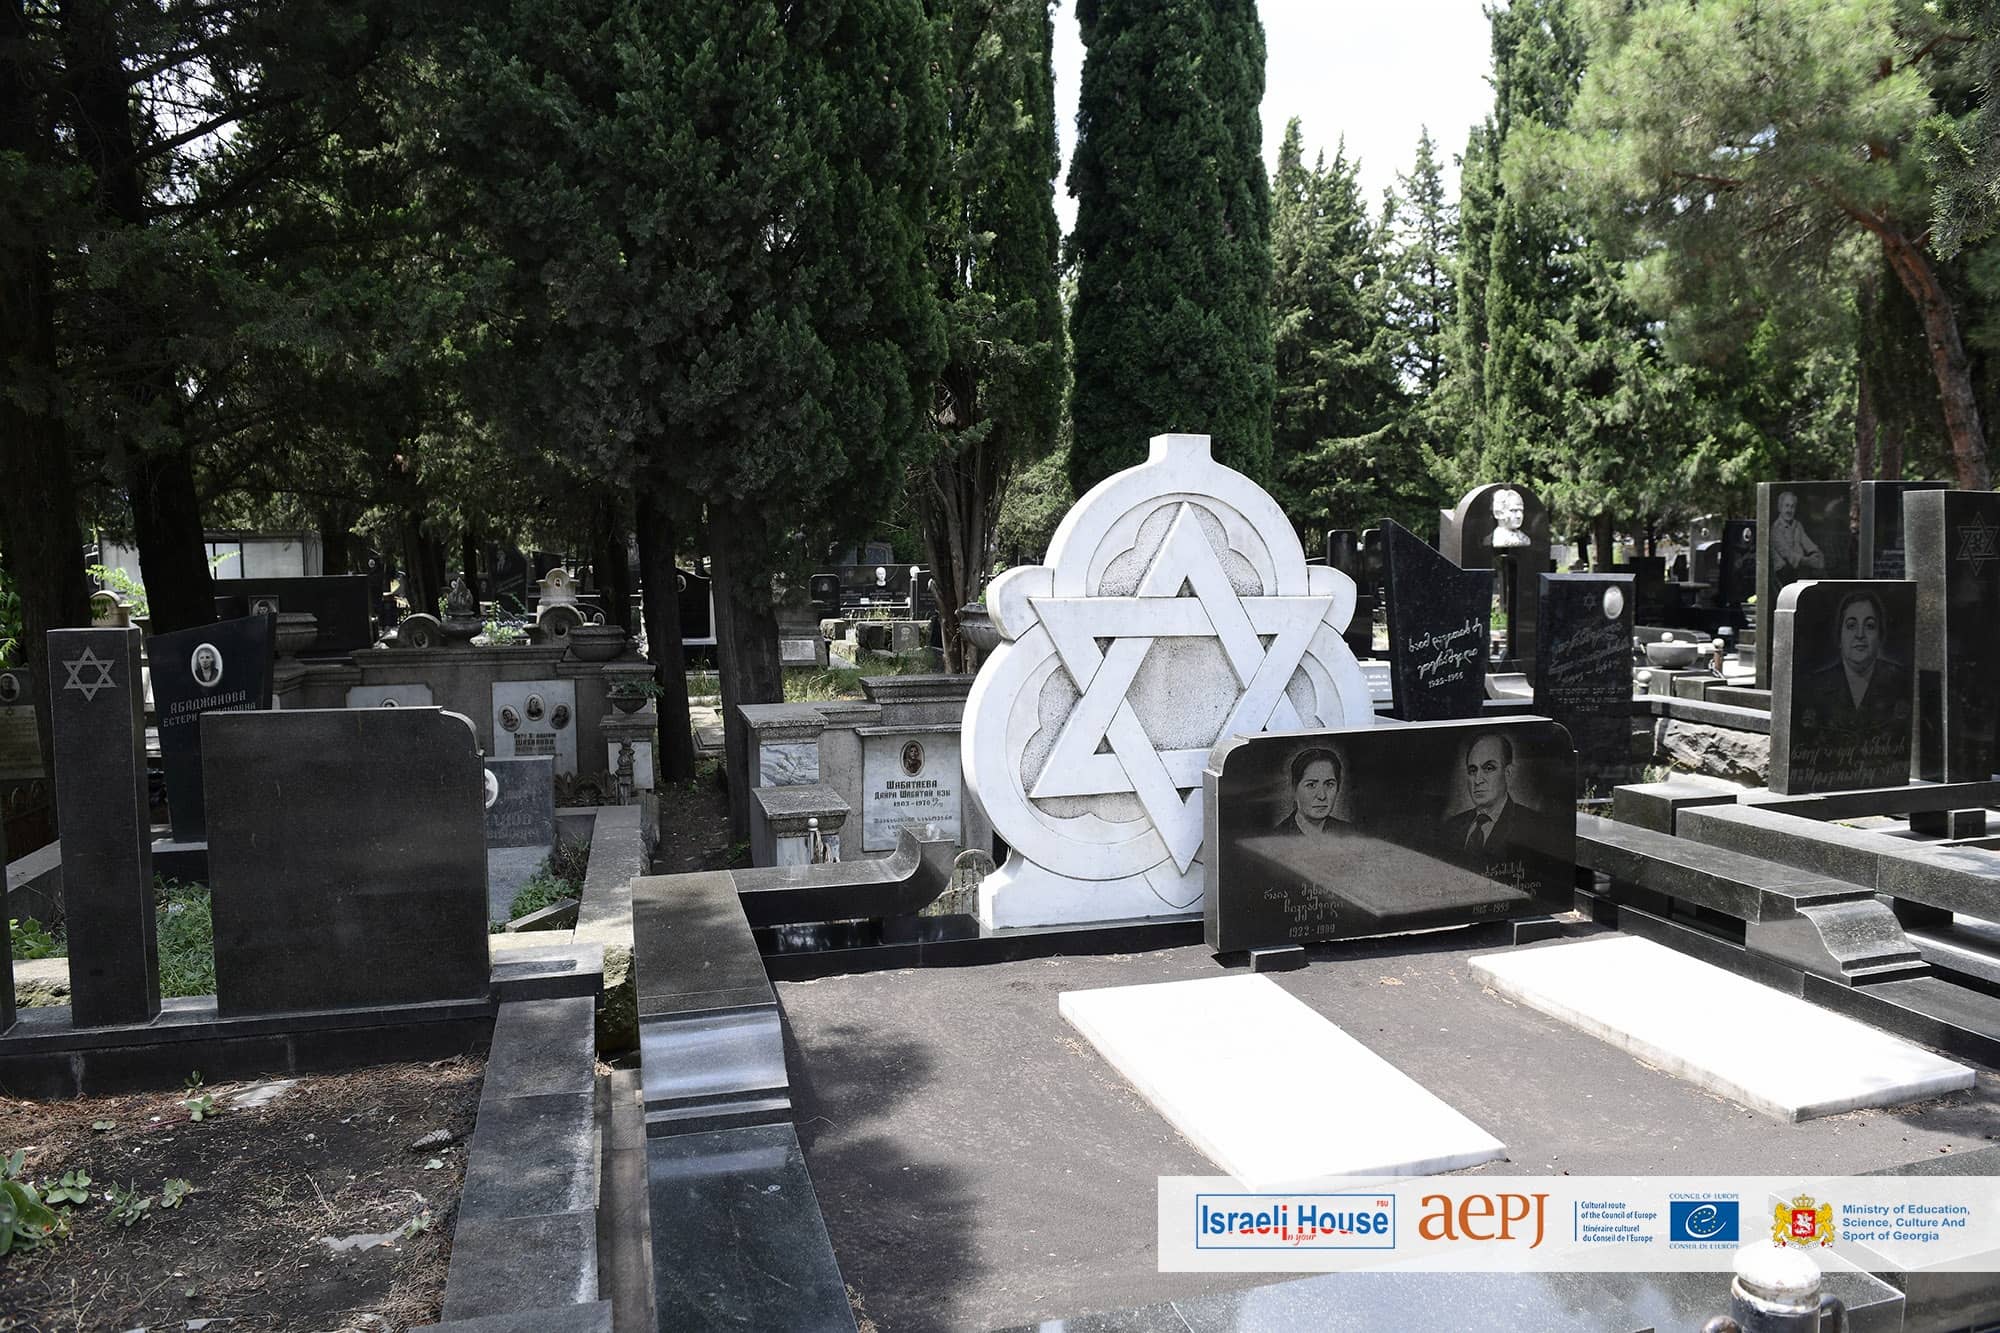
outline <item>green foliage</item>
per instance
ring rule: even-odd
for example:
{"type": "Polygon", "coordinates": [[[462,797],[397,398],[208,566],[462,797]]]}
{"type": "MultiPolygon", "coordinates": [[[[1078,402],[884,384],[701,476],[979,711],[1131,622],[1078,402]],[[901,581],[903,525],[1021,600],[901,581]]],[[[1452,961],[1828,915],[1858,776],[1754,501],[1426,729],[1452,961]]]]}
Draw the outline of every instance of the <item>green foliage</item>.
{"type": "Polygon", "coordinates": [[[86,567],[86,573],[105,589],[113,593],[131,608],[130,614],[136,618],[149,617],[150,610],[144,584],[122,569],[101,564],[92,564],[86,567]]]}
{"type": "Polygon", "coordinates": [[[66,1172],[52,1182],[44,1182],[41,1196],[50,1204],[64,1203],[81,1206],[89,1203],[91,1178],[86,1171],[74,1169],[66,1172]]]}
{"type": "Polygon", "coordinates": [[[1103,476],[1144,460],[1149,436],[1164,432],[1208,433],[1216,458],[1262,482],[1270,477],[1274,383],[1270,303],[1270,202],[1258,112],[1264,89],[1264,35],[1252,0],[1080,0],[1076,11],[1084,46],[1076,143],[1067,183],[1078,204],[1069,253],[1080,271],[1071,329],[1074,351],[1072,483],[1079,496],[1103,476]]]}
{"type": "Polygon", "coordinates": [[[24,1249],[36,1246],[58,1233],[59,1219],[24,1176],[25,1150],[18,1149],[4,1159],[0,1159],[0,1257],[4,1257],[18,1245],[24,1249]]]}
{"type": "Polygon", "coordinates": [[[1437,508],[1416,442],[1406,428],[1409,407],[1396,363],[1407,342],[1389,322],[1394,291],[1386,228],[1370,221],[1355,165],[1342,150],[1308,169],[1301,160],[1301,123],[1294,117],[1282,142],[1272,195],[1273,325],[1277,383],[1273,434],[1275,493],[1310,551],[1320,551],[1327,527],[1366,525],[1385,515],[1414,526],[1437,508]]]}
{"type": "Polygon", "coordinates": [[[115,1183],[105,1197],[110,1206],[107,1216],[110,1222],[122,1228],[129,1229],[149,1216],[155,1196],[138,1194],[136,1189],[119,1185],[115,1183]]]}
{"type": "Polygon", "coordinates": [[[21,961],[66,956],[67,942],[63,935],[45,931],[35,918],[21,919],[9,918],[10,952],[12,960],[21,961]]]}
{"type": "Polygon", "coordinates": [[[1969,81],[1986,93],[1968,107],[1941,106],[1923,123],[1921,143],[1933,188],[1934,244],[1941,257],[1953,258],[1965,245],[1991,236],[2000,217],[2000,115],[1991,104],[1992,90],[2000,87],[2000,0],[1939,0],[1926,10],[1967,45],[1960,62],[1970,70],[1969,81]]]}
{"type": "Polygon", "coordinates": [[[160,1197],[160,1207],[165,1210],[177,1209],[194,1190],[191,1182],[183,1178],[170,1178],[163,1181],[160,1197]]]}
{"type": "Polygon", "coordinates": [[[502,624],[496,621],[486,621],[483,632],[488,645],[504,645],[522,642],[527,639],[527,632],[516,625],[502,624]]]}
{"type": "Polygon", "coordinates": [[[215,1118],[215,1099],[213,1095],[203,1093],[182,1100],[181,1105],[189,1111],[190,1121],[197,1122],[215,1118]]]}
{"type": "Polygon", "coordinates": [[[207,995],[215,993],[214,934],[209,891],[204,886],[186,884],[156,877],[157,943],[161,994],[164,998],[207,995]]]}
{"type": "Polygon", "coordinates": [[[1059,523],[1076,501],[1069,479],[1067,445],[1062,445],[1015,474],[1003,500],[998,520],[996,545],[1002,559],[1011,562],[1018,551],[1022,563],[1039,563],[1059,523]]]}
{"type": "Polygon", "coordinates": [[[0,669],[16,666],[21,652],[21,638],[25,632],[19,594],[4,570],[0,567],[0,669]]]}

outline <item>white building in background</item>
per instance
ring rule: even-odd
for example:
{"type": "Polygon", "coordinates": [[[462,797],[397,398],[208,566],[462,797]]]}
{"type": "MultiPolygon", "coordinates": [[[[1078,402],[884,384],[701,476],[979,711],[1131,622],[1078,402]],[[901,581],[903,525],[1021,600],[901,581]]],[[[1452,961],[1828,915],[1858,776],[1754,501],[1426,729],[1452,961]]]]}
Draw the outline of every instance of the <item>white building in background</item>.
{"type": "MultiPolygon", "coordinates": [[[[265,533],[236,531],[209,531],[203,534],[213,574],[217,581],[252,578],[318,576],[324,573],[321,537],[316,532],[265,533]]],[[[142,581],[138,548],[100,537],[98,564],[122,570],[135,581],[142,581]]]]}

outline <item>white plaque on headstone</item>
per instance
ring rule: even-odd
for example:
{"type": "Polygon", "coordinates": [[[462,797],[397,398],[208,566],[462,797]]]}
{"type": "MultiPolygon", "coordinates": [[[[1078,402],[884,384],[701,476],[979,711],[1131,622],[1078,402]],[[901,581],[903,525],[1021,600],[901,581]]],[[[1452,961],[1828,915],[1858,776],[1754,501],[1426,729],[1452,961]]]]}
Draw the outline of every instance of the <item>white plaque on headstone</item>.
{"type": "Polygon", "coordinates": [[[956,839],[960,831],[961,764],[958,733],[927,730],[863,735],[862,827],[864,851],[894,851],[899,828],[906,823],[936,826],[940,836],[956,839]]]}
{"type": "Polygon", "coordinates": [[[556,760],[555,772],[574,775],[578,770],[577,727],[574,681],[563,680],[495,682],[492,691],[492,729],[494,757],[502,758],[549,756],[556,760]]]}

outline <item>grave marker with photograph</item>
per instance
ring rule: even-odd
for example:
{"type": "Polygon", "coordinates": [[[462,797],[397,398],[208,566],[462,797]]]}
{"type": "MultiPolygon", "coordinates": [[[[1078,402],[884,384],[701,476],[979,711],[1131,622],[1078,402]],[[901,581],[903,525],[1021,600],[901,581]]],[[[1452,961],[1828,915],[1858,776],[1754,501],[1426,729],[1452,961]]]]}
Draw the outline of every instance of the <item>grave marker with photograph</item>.
{"type": "Polygon", "coordinates": [[[1776,793],[1791,794],[1898,786],[1909,778],[1914,729],[1912,664],[1915,659],[1915,585],[1907,581],[1810,580],[1789,585],[1778,597],[1770,658],[1774,663],[1769,788],[1776,793]]]}
{"type": "MultiPolygon", "coordinates": [[[[1850,519],[1851,491],[1848,481],[1760,483],[1758,487],[1756,605],[1767,634],[1782,590],[1794,582],[1807,579],[1851,580],[1855,571],[1850,519]]],[[[1770,640],[1760,636],[1756,682],[1758,688],[1771,688],[1775,651],[1768,647],[1770,640]]]]}
{"type": "Polygon", "coordinates": [[[273,616],[253,615],[243,618],[150,637],[147,644],[158,732],[175,843],[200,842],[205,836],[206,818],[202,771],[200,716],[211,711],[269,710],[272,700],[273,616]]]}

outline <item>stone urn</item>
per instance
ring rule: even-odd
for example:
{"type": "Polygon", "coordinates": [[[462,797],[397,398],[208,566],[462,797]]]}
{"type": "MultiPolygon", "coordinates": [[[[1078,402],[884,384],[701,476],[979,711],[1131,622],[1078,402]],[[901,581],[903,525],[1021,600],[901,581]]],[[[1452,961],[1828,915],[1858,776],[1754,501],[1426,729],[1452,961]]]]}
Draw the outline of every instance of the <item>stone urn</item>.
{"type": "Polygon", "coordinates": [[[565,644],[574,630],[588,623],[575,605],[558,605],[542,610],[529,630],[530,641],[543,644],[565,644]]]}
{"type": "Polygon", "coordinates": [[[983,603],[974,603],[961,608],[959,612],[959,629],[963,638],[983,656],[996,650],[1001,641],[998,629],[992,623],[989,612],[983,603]]]}
{"type": "Polygon", "coordinates": [[[646,687],[654,681],[654,671],[651,663],[638,658],[628,661],[609,664],[603,670],[608,702],[619,712],[628,714],[640,711],[646,704],[651,696],[646,687]]]}
{"type": "Polygon", "coordinates": [[[1693,666],[1701,651],[1701,645],[1692,641],[1684,642],[1672,639],[1665,639],[1646,644],[1645,653],[1648,663],[1654,667],[1672,670],[1684,670],[1693,666]]]}
{"type": "Polygon", "coordinates": [[[570,656],[582,662],[608,662],[620,657],[626,648],[627,634],[621,625],[586,623],[570,628],[566,640],[570,656]]]}
{"type": "Polygon", "coordinates": [[[318,638],[317,619],[315,614],[303,612],[281,612],[275,618],[274,647],[279,658],[288,661],[295,659],[298,652],[310,646],[318,638]]]}

